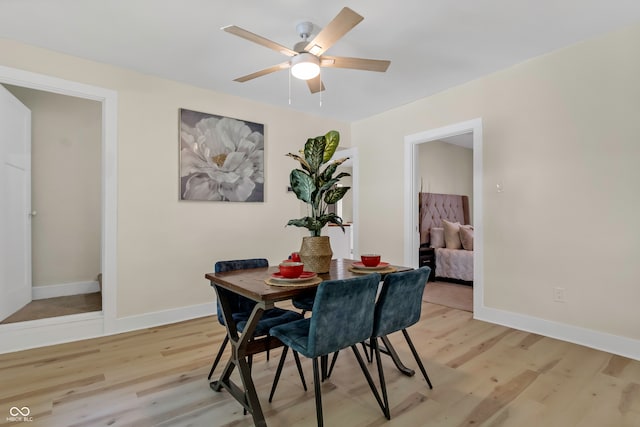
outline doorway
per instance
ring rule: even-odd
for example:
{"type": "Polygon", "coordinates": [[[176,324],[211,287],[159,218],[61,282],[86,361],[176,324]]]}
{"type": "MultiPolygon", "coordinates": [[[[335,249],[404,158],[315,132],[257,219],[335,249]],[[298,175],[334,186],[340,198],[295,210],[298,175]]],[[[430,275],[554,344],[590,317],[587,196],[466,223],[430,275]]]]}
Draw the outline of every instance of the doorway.
{"type": "Polygon", "coordinates": [[[68,315],[44,319],[0,325],[0,353],[99,336],[115,332],[116,294],[116,230],[117,208],[117,96],[114,91],[17,69],[0,66],[0,83],[96,101],[100,103],[102,123],[100,131],[101,149],[100,182],[100,269],[102,273],[102,312],[97,312],[68,315]]]}
{"type": "Polygon", "coordinates": [[[31,192],[25,195],[31,202],[28,218],[20,214],[14,227],[18,228],[26,221],[31,222],[23,225],[31,228],[31,258],[24,261],[31,267],[31,282],[29,292],[34,299],[24,307],[14,306],[12,315],[0,320],[2,324],[102,310],[99,280],[100,273],[101,169],[101,102],[18,86],[3,84],[4,88],[31,111],[31,192]]]}
{"type": "Polygon", "coordinates": [[[418,200],[416,196],[420,190],[419,157],[419,148],[420,144],[457,137],[466,134],[471,134],[473,153],[473,206],[472,215],[474,223],[474,250],[474,271],[473,304],[474,313],[484,306],[483,299],[483,250],[482,193],[482,122],[480,118],[411,135],[405,137],[405,188],[404,249],[405,265],[417,267],[419,263],[419,248],[420,244],[418,212],[418,200]]]}

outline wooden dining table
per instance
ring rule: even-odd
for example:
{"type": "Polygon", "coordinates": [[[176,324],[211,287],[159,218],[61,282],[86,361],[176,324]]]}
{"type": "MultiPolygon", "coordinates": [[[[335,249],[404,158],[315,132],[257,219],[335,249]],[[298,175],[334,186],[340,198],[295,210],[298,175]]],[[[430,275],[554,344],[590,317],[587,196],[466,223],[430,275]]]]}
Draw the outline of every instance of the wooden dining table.
{"type": "MultiPolygon", "coordinates": [[[[251,355],[284,345],[276,337],[253,337],[254,331],[264,311],[274,307],[277,302],[286,301],[304,293],[318,285],[306,286],[302,283],[295,286],[271,286],[265,280],[278,271],[278,267],[261,268],[231,271],[222,273],[207,273],[205,276],[215,290],[222,309],[231,348],[231,355],[218,379],[209,383],[212,389],[219,392],[223,387],[252,415],[255,426],[267,426],[256,391],[247,357],[251,355]],[[231,293],[243,296],[257,302],[241,334],[238,333],[233,317],[228,297],[231,293]],[[236,367],[241,378],[242,387],[231,381],[231,375],[236,367]]],[[[343,259],[331,260],[330,272],[317,275],[322,280],[346,279],[368,273],[353,272],[352,264],[357,260],[343,259]]],[[[386,337],[382,337],[385,353],[389,355],[398,369],[406,375],[411,376],[416,372],[403,365],[399,357],[386,337]]],[[[393,265],[383,270],[375,271],[384,275],[393,271],[407,271],[413,268],[393,265]]]]}

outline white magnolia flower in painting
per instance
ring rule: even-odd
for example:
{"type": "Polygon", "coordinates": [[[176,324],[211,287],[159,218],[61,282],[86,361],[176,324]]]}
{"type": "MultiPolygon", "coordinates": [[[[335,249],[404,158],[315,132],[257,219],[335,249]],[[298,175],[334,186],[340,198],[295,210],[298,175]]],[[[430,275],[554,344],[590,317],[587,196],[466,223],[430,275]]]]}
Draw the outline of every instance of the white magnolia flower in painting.
{"type": "Polygon", "coordinates": [[[201,120],[193,127],[181,125],[181,177],[188,177],[183,187],[182,199],[201,200],[213,200],[246,201],[255,189],[257,183],[264,183],[264,138],[261,133],[252,131],[244,122],[230,118],[209,117],[201,120]]]}

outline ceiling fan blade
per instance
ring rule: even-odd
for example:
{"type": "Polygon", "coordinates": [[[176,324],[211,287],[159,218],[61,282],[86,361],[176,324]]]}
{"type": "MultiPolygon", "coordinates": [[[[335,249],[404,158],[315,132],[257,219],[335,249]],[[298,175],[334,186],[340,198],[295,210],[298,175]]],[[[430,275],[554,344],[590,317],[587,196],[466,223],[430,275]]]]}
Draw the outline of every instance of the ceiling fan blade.
{"type": "Polygon", "coordinates": [[[321,67],[327,67],[344,68],[362,70],[368,71],[385,72],[388,68],[391,62],[387,60],[381,60],[357,58],[345,57],[322,56],[320,59],[321,67]]]}
{"type": "Polygon", "coordinates": [[[309,42],[305,48],[306,51],[318,56],[327,50],[348,32],[364,19],[363,17],[348,7],[344,7],[334,19],[326,26],[319,33],[313,40],[309,42]]]}
{"type": "Polygon", "coordinates": [[[222,28],[221,29],[229,33],[240,37],[260,45],[271,49],[281,53],[288,56],[293,56],[297,55],[297,52],[270,40],[234,25],[230,25],[222,28]]]}
{"type": "Polygon", "coordinates": [[[234,81],[239,82],[245,82],[277,71],[289,68],[291,63],[287,62],[282,63],[250,74],[234,79],[234,81]]]}
{"type": "Polygon", "coordinates": [[[320,92],[325,90],[325,87],[321,79],[321,75],[319,75],[315,77],[315,78],[307,80],[307,84],[311,93],[315,93],[320,92]]]}

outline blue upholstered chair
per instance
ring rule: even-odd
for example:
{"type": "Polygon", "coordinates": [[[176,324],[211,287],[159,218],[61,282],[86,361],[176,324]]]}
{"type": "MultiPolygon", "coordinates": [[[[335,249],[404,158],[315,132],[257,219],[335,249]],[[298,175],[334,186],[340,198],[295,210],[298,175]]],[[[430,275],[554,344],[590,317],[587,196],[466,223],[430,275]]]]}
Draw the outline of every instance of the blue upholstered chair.
{"type": "MultiPolygon", "coordinates": [[[[272,308],[264,312],[258,323],[253,335],[254,337],[269,336],[269,330],[274,326],[302,319],[302,315],[293,311],[279,308],[272,308]]],[[[228,295],[232,308],[232,317],[236,324],[238,332],[243,331],[256,303],[248,298],[229,292],[228,295]]],[[[214,269],[216,273],[255,268],[264,268],[269,266],[268,261],[263,258],[223,261],[219,261],[215,263],[214,269]]],[[[224,340],[217,354],[209,374],[208,379],[212,376],[228,343],[229,339],[226,334],[224,340]]],[[[218,320],[221,325],[225,326],[225,322],[222,309],[218,300],[217,305],[218,320]]],[[[298,358],[296,356],[296,361],[305,391],[306,386],[298,358]]],[[[251,364],[251,356],[249,356],[249,364],[251,364]]],[[[267,350],[267,360],[269,353],[267,350]]]]}
{"type": "Polygon", "coordinates": [[[292,298],[292,305],[297,308],[301,310],[303,315],[308,311],[311,311],[314,303],[317,289],[312,289],[303,293],[292,298]]]}
{"type": "MultiPolygon", "coordinates": [[[[313,306],[315,299],[317,289],[313,289],[292,298],[292,305],[301,310],[302,315],[313,310],[313,306]]],[[[327,357],[321,358],[322,368],[322,380],[330,377],[338,356],[339,352],[335,352],[332,359],[331,366],[327,369],[326,362],[327,364],[328,359],[327,357]]],[[[372,362],[371,356],[367,350],[364,343],[362,344],[368,363],[372,362]]]]}
{"type": "Polygon", "coordinates": [[[430,389],[432,385],[424,367],[406,329],[420,320],[423,294],[431,269],[427,266],[415,270],[393,273],[386,276],[375,306],[374,323],[371,341],[376,357],[384,403],[385,416],[390,420],[390,412],[385,381],[381,362],[378,338],[386,336],[397,331],[402,331],[405,338],[418,365],[430,389]]]}
{"type": "MultiPolygon", "coordinates": [[[[323,426],[319,363],[319,359],[323,356],[351,347],[373,393],[384,413],[384,407],[377,390],[356,345],[370,337],[372,332],[375,301],[380,275],[376,273],[349,279],[324,281],[318,286],[311,317],[274,327],[270,332],[272,336],[276,337],[292,350],[312,359],[313,366],[316,407],[318,426],[323,426]]],[[[283,351],[268,401],[272,400],[287,352],[283,351]]]]}

